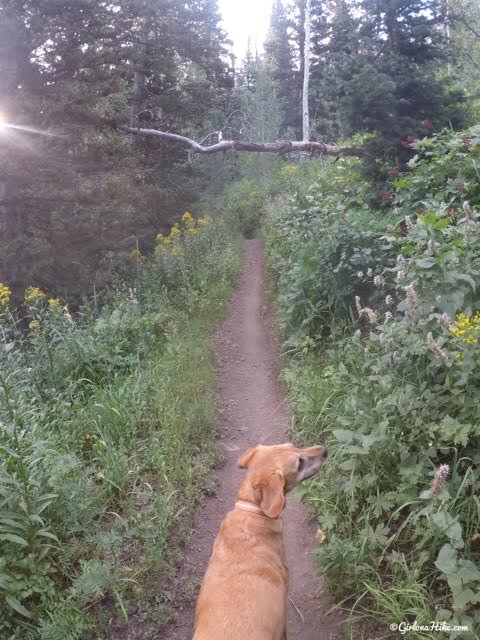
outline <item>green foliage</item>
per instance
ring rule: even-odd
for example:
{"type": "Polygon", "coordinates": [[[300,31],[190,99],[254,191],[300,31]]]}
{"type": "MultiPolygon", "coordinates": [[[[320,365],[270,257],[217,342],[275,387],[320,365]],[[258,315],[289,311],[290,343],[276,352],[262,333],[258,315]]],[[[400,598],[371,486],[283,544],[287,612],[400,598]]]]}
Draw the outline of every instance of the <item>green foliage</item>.
{"type": "Polygon", "coordinates": [[[252,238],[261,226],[266,196],[267,194],[258,181],[251,178],[245,178],[237,182],[227,189],[224,198],[224,205],[232,224],[241,231],[245,238],[252,238]]]}
{"type": "Polygon", "coordinates": [[[478,122],[480,104],[477,93],[478,63],[480,59],[480,8],[476,0],[453,0],[451,5],[451,21],[450,36],[456,55],[456,75],[468,95],[471,102],[471,118],[473,122],[478,122]]]}
{"type": "Polygon", "coordinates": [[[300,128],[301,90],[299,73],[294,64],[295,55],[289,36],[291,24],[281,0],[275,0],[272,5],[272,11],[269,31],[264,45],[265,51],[265,65],[271,77],[276,89],[275,96],[277,103],[277,107],[281,112],[281,124],[280,129],[281,137],[288,139],[291,135],[295,139],[295,134],[300,128]]]}
{"type": "Polygon", "coordinates": [[[207,484],[207,473],[214,460],[212,365],[208,334],[230,288],[238,262],[238,244],[221,219],[204,218],[188,223],[194,233],[183,232],[175,244],[182,251],[160,253],[149,260],[135,249],[130,255],[130,287],[122,285],[108,294],[99,309],[94,303],[83,307],[74,317],[58,299],[48,299],[40,289],[31,286],[25,293],[22,318],[8,310],[8,291],[3,285],[0,303],[1,348],[0,353],[0,636],[13,639],[45,640],[107,637],[113,618],[119,635],[121,624],[128,628],[128,603],[134,600],[146,623],[160,627],[166,609],[161,589],[152,586],[159,571],[171,570],[177,548],[170,537],[175,526],[175,543],[180,543],[189,526],[180,514],[190,512],[207,484]]]}
{"type": "MultiPolygon", "coordinates": [[[[323,170],[327,184],[336,181],[336,198],[327,209],[328,191],[313,185],[312,198],[298,220],[298,199],[284,203],[281,216],[270,219],[268,229],[270,264],[277,281],[280,317],[288,345],[296,347],[284,373],[297,418],[295,433],[305,442],[328,440],[331,456],[320,477],[302,488],[300,494],[314,506],[327,542],[317,550],[318,562],[337,598],[349,604],[355,616],[370,615],[387,626],[395,620],[429,624],[431,620],[469,628],[447,634],[447,638],[477,638],[480,625],[478,610],[480,582],[480,502],[479,412],[478,404],[480,349],[480,300],[478,291],[480,226],[476,213],[479,204],[477,166],[479,157],[478,130],[474,128],[459,134],[447,132],[414,145],[417,152],[406,174],[394,177],[390,200],[396,208],[392,216],[370,213],[370,224],[363,203],[351,198],[362,190],[358,175],[337,163],[323,170]],[[340,235],[335,213],[340,205],[348,209],[348,226],[354,229],[359,222],[372,231],[372,251],[357,277],[350,269],[350,287],[343,300],[351,315],[329,302],[336,293],[337,275],[326,280],[323,273],[337,273],[344,264],[343,256],[365,251],[362,234],[340,235]],[[348,245],[339,255],[325,250],[329,233],[348,245]],[[310,279],[303,298],[285,295],[296,283],[310,279]],[[314,277],[303,255],[311,241],[310,255],[319,257],[314,277]],[[307,230],[323,224],[319,235],[307,230]]],[[[413,638],[427,637],[420,631],[410,633],[413,638]]]]}
{"type": "Polygon", "coordinates": [[[298,179],[301,170],[294,165],[285,165],[281,171],[281,178],[293,181],[290,187],[291,197],[273,208],[266,228],[270,262],[274,268],[277,288],[279,293],[280,321],[289,345],[296,347],[321,337],[322,331],[332,322],[351,317],[351,305],[354,294],[375,298],[372,272],[385,263],[393,266],[394,258],[390,240],[383,238],[384,220],[372,218],[368,204],[372,197],[372,190],[360,177],[360,162],[355,159],[339,159],[337,163],[314,164],[307,182],[298,179]],[[357,212],[352,218],[352,209],[357,212]]]}
{"type": "Polygon", "coordinates": [[[120,0],[115,5],[88,0],[65,5],[49,0],[18,2],[0,1],[0,90],[1,117],[19,128],[2,129],[0,159],[0,273],[18,291],[33,283],[79,302],[83,297],[110,285],[123,266],[134,237],[139,240],[143,250],[148,249],[155,231],[168,225],[175,214],[197,202],[202,171],[193,172],[184,148],[151,140],[130,139],[116,125],[146,125],[195,135],[209,118],[220,111],[232,82],[223,58],[225,37],[219,26],[217,7],[210,1],[180,3],[170,0],[120,0]]]}
{"type": "Polygon", "coordinates": [[[480,203],[480,126],[477,125],[463,132],[454,133],[450,131],[446,131],[432,138],[425,138],[412,145],[416,155],[407,163],[411,170],[393,179],[393,185],[396,189],[395,201],[405,214],[432,212],[447,212],[453,218],[463,217],[463,201],[468,200],[473,208],[480,203]]]}
{"type": "MultiPolygon", "coordinates": [[[[450,37],[446,37],[458,18],[457,10],[440,0],[339,0],[329,3],[311,0],[311,62],[309,99],[313,139],[333,139],[355,135],[362,132],[375,133],[375,145],[370,144],[363,168],[370,178],[380,179],[383,159],[403,164],[411,155],[407,141],[412,137],[422,137],[445,126],[462,127],[466,124],[470,109],[465,100],[468,91],[465,81],[459,80],[458,65],[466,65],[465,49],[461,55],[450,37]]],[[[299,123],[300,99],[303,76],[305,0],[286,2],[289,36],[279,45],[278,38],[285,30],[281,3],[275,3],[270,37],[274,60],[282,60],[288,69],[288,59],[295,59],[297,70],[293,69],[287,76],[279,76],[274,64],[273,71],[279,85],[279,93],[295,97],[287,111],[290,121],[299,123]]],[[[467,0],[459,0],[459,6],[465,5],[465,15],[472,16],[476,13],[467,0]]],[[[474,57],[469,62],[470,76],[478,61],[473,46],[474,57]]],[[[472,44],[473,35],[471,31],[466,41],[472,44]]],[[[461,31],[464,41],[466,28],[464,23],[461,31]]]]}

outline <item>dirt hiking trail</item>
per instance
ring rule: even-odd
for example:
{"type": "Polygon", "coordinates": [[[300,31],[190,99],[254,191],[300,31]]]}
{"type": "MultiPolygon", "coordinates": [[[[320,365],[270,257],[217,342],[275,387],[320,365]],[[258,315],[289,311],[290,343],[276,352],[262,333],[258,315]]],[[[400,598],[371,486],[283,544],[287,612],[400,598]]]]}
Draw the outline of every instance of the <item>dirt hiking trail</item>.
{"type": "MultiPolygon", "coordinates": [[[[241,452],[257,444],[272,444],[288,441],[288,431],[291,419],[286,399],[282,393],[278,380],[279,366],[279,353],[272,329],[272,314],[265,290],[264,258],[262,240],[246,240],[244,264],[225,321],[215,335],[215,344],[217,367],[217,389],[220,409],[218,418],[220,436],[219,445],[225,452],[224,463],[214,476],[215,496],[207,497],[196,515],[193,534],[185,550],[184,566],[177,580],[185,588],[199,585],[205,571],[220,524],[227,512],[233,508],[234,498],[244,473],[235,466],[241,452]]],[[[290,494],[283,514],[285,542],[290,576],[288,623],[288,640],[340,640],[339,616],[334,614],[326,615],[331,604],[315,571],[313,552],[315,545],[315,527],[309,520],[309,510],[290,494]]],[[[159,635],[156,640],[192,640],[195,602],[190,602],[177,612],[178,621],[159,635]]]]}

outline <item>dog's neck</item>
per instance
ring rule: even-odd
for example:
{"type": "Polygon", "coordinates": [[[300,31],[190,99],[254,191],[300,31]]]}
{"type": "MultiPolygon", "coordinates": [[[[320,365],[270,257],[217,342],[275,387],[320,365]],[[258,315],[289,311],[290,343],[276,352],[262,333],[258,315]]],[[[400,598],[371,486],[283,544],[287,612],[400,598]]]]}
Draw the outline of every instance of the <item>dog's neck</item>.
{"type": "Polygon", "coordinates": [[[243,510],[261,515],[267,517],[263,511],[258,505],[253,502],[245,500],[237,500],[235,503],[235,509],[243,510]]]}
{"type": "MultiPolygon", "coordinates": [[[[255,503],[248,500],[237,498],[234,509],[230,511],[229,516],[236,518],[235,514],[239,515],[239,512],[247,512],[252,514],[252,518],[247,517],[242,519],[242,526],[247,528],[254,526],[258,534],[258,527],[268,535],[273,533],[282,536],[283,534],[283,522],[281,517],[275,518],[271,518],[265,514],[261,508],[255,503]]],[[[283,541],[278,551],[281,555],[283,559],[284,557],[283,541]]]]}
{"type": "Polygon", "coordinates": [[[270,521],[274,522],[278,518],[272,518],[267,515],[264,512],[258,504],[258,496],[254,489],[253,490],[251,479],[247,477],[242,483],[236,495],[235,510],[242,510],[261,515],[270,521]]]}

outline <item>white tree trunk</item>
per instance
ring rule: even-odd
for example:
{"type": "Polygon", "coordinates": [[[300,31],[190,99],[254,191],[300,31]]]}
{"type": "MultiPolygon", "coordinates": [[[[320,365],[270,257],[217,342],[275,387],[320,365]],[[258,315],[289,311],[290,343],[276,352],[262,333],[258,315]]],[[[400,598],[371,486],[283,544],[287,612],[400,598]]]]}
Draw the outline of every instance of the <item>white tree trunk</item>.
{"type": "Polygon", "coordinates": [[[311,0],[306,0],[305,13],[305,21],[304,26],[305,32],[304,55],[304,66],[303,89],[303,125],[302,129],[303,133],[303,141],[305,142],[309,141],[310,137],[309,108],[309,87],[310,65],[311,30],[311,0]]]}

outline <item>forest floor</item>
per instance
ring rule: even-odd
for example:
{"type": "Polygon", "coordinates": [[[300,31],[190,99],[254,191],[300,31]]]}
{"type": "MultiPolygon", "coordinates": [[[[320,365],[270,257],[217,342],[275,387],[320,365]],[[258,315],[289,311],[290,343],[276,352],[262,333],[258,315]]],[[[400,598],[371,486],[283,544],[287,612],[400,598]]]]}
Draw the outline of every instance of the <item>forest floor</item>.
{"type": "MultiPolygon", "coordinates": [[[[176,622],[158,635],[155,640],[191,640],[194,620],[195,598],[209,559],[214,541],[223,518],[233,505],[235,495],[243,474],[235,465],[241,452],[253,445],[287,442],[291,417],[286,399],[278,381],[279,367],[279,350],[274,336],[271,307],[265,289],[265,272],[262,240],[246,240],[244,264],[225,321],[215,335],[217,374],[219,446],[224,450],[223,463],[213,477],[214,494],[206,498],[196,514],[192,535],[185,549],[183,565],[176,579],[175,592],[176,622]]],[[[342,636],[340,626],[341,617],[338,613],[328,614],[331,603],[314,566],[315,529],[307,507],[290,495],[283,517],[285,528],[285,539],[290,575],[288,623],[288,640],[339,640],[342,636]]]]}

